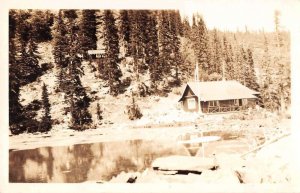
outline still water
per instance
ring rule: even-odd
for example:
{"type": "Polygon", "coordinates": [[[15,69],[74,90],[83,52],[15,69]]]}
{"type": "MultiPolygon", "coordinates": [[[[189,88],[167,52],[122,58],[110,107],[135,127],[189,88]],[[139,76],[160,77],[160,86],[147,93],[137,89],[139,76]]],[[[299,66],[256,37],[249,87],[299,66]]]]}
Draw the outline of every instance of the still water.
{"type": "Polygon", "coordinates": [[[31,182],[35,183],[40,182],[51,182],[74,183],[88,181],[109,181],[112,177],[117,175],[123,171],[126,172],[131,172],[142,171],[151,166],[152,161],[159,157],[171,155],[190,155],[184,147],[175,142],[157,141],[131,140],[131,141],[105,142],[101,143],[85,144],[81,144],[69,146],[57,147],[45,147],[27,150],[13,151],[9,152],[9,182],[31,182]]]}

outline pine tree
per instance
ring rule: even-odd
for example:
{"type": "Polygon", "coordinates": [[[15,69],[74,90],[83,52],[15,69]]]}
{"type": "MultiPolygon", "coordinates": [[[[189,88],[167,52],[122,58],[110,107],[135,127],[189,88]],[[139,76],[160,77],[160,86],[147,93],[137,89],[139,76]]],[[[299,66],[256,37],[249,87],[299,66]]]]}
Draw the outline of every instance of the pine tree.
{"type": "Polygon", "coordinates": [[[261,87],[260,85],[261,90],[260,93],[262,98],[263,104],[263,106],[267,109],[271,110],[275,110],[276,106],[276,102],[275,99],[277,94],[276,93],[273,80],[272,79],[272,73],[273,75],[271,64],[271,58],[269,52],[268,46],[268,42],[266,37],[265,35],[264,49],[264,53],[262,62],[261,83],[261,87]]]}
{"type": "Polygon", "coordinates": [[[35,113],[30,110],[26,110],[19,102],[20,88],[21,86],[30,82],[31,78],[33,79],[37,77],[35,70],[36,64],[29,63],[30,61],[34,61],[35,55],[35,48],[34,43],[36,43],[31,40],[30,33],[25,30],[29,30],[27,18],[28,19],[30,15],[26,12],[22,11],[11,11],[10,14],[10,23],[12,20],[13,24],[10,24],[11,29],[15,29],[9,34],[9,102],[9,119],[10,129],[13,134],[18,134],[27,131],[32,132],[37,130],[38,125],[36,120],[33,120],[31,115],[35,113]],[[27,49],[28,41],[32,41],[27,49]]]}
{"type": "Polygon", "coordinates": [[[32,29],[36,35],[36,40],[37,42],[41,42],[48,41],[52,39],[51,31],[51,27],[53,24],[53,14],[48,10],[34,10],[33,12],[32,10],[32,15],[30,19],[30,21],[32,29]]]}
{"type": "Polygon", "coordinates": [[[175,10],[174,13],[174,19],[176,22],[177,26],[177,30],[178,34],[177,35],[183,36],[183,24],[179,10],[175,10]]]}
{"type": "Polygon", "coordinates": [[[96,108],[97,113],[96,111],[98,121],[101,121],[103,118],[102,113],[103,115],[103,112],[101,108],[100,107],[99,103],[97,103],[97,110],[96,108]]]}
{"type": "Polygon", "coordinates": [[[28,21],[29,16],[30,16],[27,12],[19,11],[16,17],[17,25],[16,25],[14,42],[16,54],[16,61],[18,64],[19,69],[17,73],[20,81],[20,84],[23,85],[27,84],[33,81],[39,76],[40,76],[42,72],[40,66],[39,68],[38,61],[39,57],[38,55],[37,48],[36,37],[29,24],[28,21]]]}
{"type": "Polygon", "coordinates": [[[130,120],[140,119],[143,116],[140,110],[140,109],[136,103],[134,97],[132,93],[132,102],[131,104],[127,106],[127,113],[130,120]]]}
{"type": "Polygon", "coordinates": [[[97,43],[96,30],[97,26],[96,17],[96,10],[83,10],[82,12],[82,16],[80,26],[80,37],[81,49],[83,53],[84,58],[87,58],[87,51],[90,50],[95,50],[97,47],[97,43]]]}
{"type": "Polygon", "coordinates": [[[44,84],[43,83],[42,90],[42,105],[44,110],[44,114],[41,120],[41,122],[39,130],[41,132],[45,132],[50,131],[50,130],[52,126],[52,122],[50,112],[50,106],[48,93],[47,88],[48,87],[44,84]]]}
{"type": "MultiPolygon", "coordinates": [[[[170,24],[169,29],[171,41],[170,43],[171,49],[171,67],[175,72],[175,77],[174,75],[175,81],[175,85],[178,86],[181,84],[181,80],[179,76],[182,69],[182,60],[180,52],[180,41],[179,37],[181,28],[181,21],[182,20],[178,21],[178,15],[179,13],[175,11],[169,11],[169,16],[170,24]]],[[[180,16],[179,14],[179,18],[180,20],[180,16]]]]}
{"type": "Polygon", "coordinates": [[[191,34],[191,27],[188,20],[188,17],[184,17],[182,24],[182,29],[183,33],[182,36],[186,38],[190,38],[191,34]]]}
{"type": "MultiPolygon", "coordinates": [[[[185,38],[184,36],[181,41],[181,46],[180,51],[183,65],[181,67],[181,75],[182,81],[189,82],[187,81],[193,80],[194,74],[195,65],[196,57],[195,52],[193,48],[193,44],[189,38],[185,38]]],[[[200,73],[202,73],[204,72],[200,71],[200,73]]],[[[202,77],[203,77],[203,73],[202,76],[200,75],[202,77]]]]}
{"type": "Polygon", "coordinates": [[[290,104],[290,87],[291,83],[290,74],[290,65],[288,61],[284,60],[283,53],[286,53],[286,50],[284,48],[283,35],[280,29],[280,13],[277,9],[275,12],[274,19],[275,26],[276,40],[276,55],[274,59],[273,66],[275,71],[273,76],[274,82],[277,86],[276,91],[277,89],[277,98],[278,102],[277,103],[280,108],[280,113],[284,113],[286,109],[286,104],[290,104]]]}
{"type": "Polygon", "coordinates": [[[259,91],[259,86],[257,82],[257,80],[254,69],[254,63],[252,53],[252,52],[248,47],[247,52],[247,63],[245,63],[245,71],[244,75],[245,79],[245,86],[246,86],[256,91],[259,91]]]}
{"type": "MultiPolygon", "coordinates": [[[[18,66],[16,62],[16,49],[14,39],[14,34],[11,34],[9,40],[9,127],[12,134],[18,134],[22,132],[25,130],[22,126],[22,122],[24,119],[22,106],[19,101],[20,89],[20,82],[18,74],[18,66]]],[[[9,15],[12,17],[14,16],[9,15]]]]}
{"type": "Polygon", "coordinates": [[[67,53],[68,45],[66,37],[67,31],[66,26],[63,19],[63,11],[61,10],[60,9],[58,15],[55,19],[55,23],[53,27],[53,35],[52,33],[54,45],[53,52],[54,58],[57,65],[57,67],[62,68],[67,66],[66,57],[67,53]]]}
{"type": "Polygon", "coordinates": [[[119,30],[120,36],[120,42],[121,42],[123,47],[124,47],[125,56],[129,56],[129,49],[131,33],[131,22],[128,10],[121,10],[120,13],[120,32],[119,30]]]}
{"type": "Polygon", "coordinates": [[[157,22],[155,13],[152,13],[149,17],[148,24],[147,22],[146,28],[148,36],[148,40],[146,44],[147,49],[145,51],[145,60],[149,67],[149,70],[151,82],[151,86],[155,91],[156,89],[156,82],[160,80],[161,80],[161,76],[160,72],[161,68],[159,61],[158,63],[159,55],[158,35],[157,22]]]}
{"type": "Polygon", "coordinates": [[[275,27],[276,39],[276,45],[277,47],[281,47],[283,46],[282,37],[280,31],[280,13],[281,15],[280,11],[276,10],[275,9],[274,18],[275,27]]]}
{"type": "Polygon", "coordinates": [[[119,46],[118,31],[115,23],[115,19],[111,10],[105,10],[104,12],[103,21],[104,19],[103,34],[104,39],[103,43],[105,47],[106,55],[103,72],[106,74],[105,80],[108,80],[108,82],[110,89],[110,94],[113,95],[118,95],[120,91],[119,92],[120,79],[119,79],[122,75],[122,73],[120,69],[118,64],[119,60],[118,56],[119,54],[119,46]]]}
{"type": "Polygon", "coordinates": [[[16,29],[17,21],[17,14],[16,10],[11,9],[10,11],[9,9],[9,40],[13,40],[11,39],[15,38],[16,29]]]}
{"type": "Polygon", "coordinates": [[[220,75],[222,74],[222,66],[223,62],[222,61],[222,50],[221,43],[217,34],[217,30],[215,29],[213,30],[212,39],[212,58],[211,62],[212,61],[209,73],[212,74],[212,73],[216,73],[220,75]]]}
{"type": "Polygon", "coordinates": [[[170,31],[169,20],[168,11],[164,10],[159,12],[159,29],[158,27],[159,33],[158,39],[159,41],[159,61],[162,68],[161,67],[161,72],[163,77],[170,77],[171,73],[172,58],[171,60],[172,49],[171,44],[172,44],[170,31]]]}
{"type": "Polygon", "coordinates": [[[225,36],[223,38],[223,56],[225,64],[225,79],[228,80],[234,80],[234,58],[232,50],[232,47],[227,40],[225,36]]]}
{"type": "Polygon", "coordinates": [[[246,67],[247,69],[247,64],[248,60],[247,55],[243,47],[241,45],[240,52],[240,65],[239,70],[240,68],[239,73],[239,81],[244,85],[246,85],[246,79],[245,74],[247,70],[246,67]]]}
{"type": "Polygon", "coordinates": [[[75,10],[64,10],[64,16],[66,17],[66,21],[65,25],[67,33],[65,35],[67,42],[68,48],[66,51],[67,58],[66,61],[68,65],[66,71],[60,72],[60,76],[65,75],[63,85],[65,86],[63,90],[66,94],[67,100],[70,104],[70,111],[72,119],[71,120],[70,128],[76,130],[81,130],[88,129],[92,121],[91,116],[88,110],[90,103],[91,99],[87,95],[83,86],[82,86],[80,78],[84,73],[81,63],[81,59],[78,54],[80,53],[80,41],[77,37],[79,36],[79,29],[77,19],[77,14],[75,10]]]}
{"type": "Polygon", "coordinates": [[[130,19],[131,23],[130,28],[130,48],[130,53],[133,58],[134,70],[135,71],[137,80],[139,79],[139,74],[144,72],[147,68],[146,64],[145,63],[145,57],[147,46],[148,39],[147,28],[147,23],[149,22],[149,18],[150,12],[147,10],[136,10],[130,12],[130,19]]]}
{"type": "Polygon", "coordinates": [[[206,72],[210,72],[212,68],[210,66],[210,61],[209,44],[209,40],[207,31],[206,26],[203,19],[201,17],[197,23],[196,19],[194,15],[194,17],[192,29],[192,37],[191,39],[193,43],[194,48],[197,58],[200,70],[206,72]]]}
{"type": "Polygon", "coordinates": [[[66,38],[67,32],[67,28],[65,23],[64,22],[63,11],[59,10],[57,17],[55,19],[52,32],[54,46],[53,47],[53,54],[58,71],[57,76],[57,82],[58,88],[57,86],[57,91],[64,91],[67,85],[65,84],[66,82],[65,75],[66,77],[66,68],[68,64],[68,60],[67,58],[69,46],[68,45],[68,39],[66,38]]]}
{"type": "Polygon", "coordinates": [[[91,116],[88,110],[89,105],[90,107],[90,102],[91,100],[87,95],[84,88],[81,83],[80,76],[82,76],[83,72],[81,67],[81,63],[79,58],[71,58],[68,68],[68,72],[67,76],[68,80],[68,88],[67,93],[68,99],[70,103],[70,108],[72,119],[72,120],[70,128],[76,130],[81,130],[88,129],[90,125],[92,122],[91,116]]]}

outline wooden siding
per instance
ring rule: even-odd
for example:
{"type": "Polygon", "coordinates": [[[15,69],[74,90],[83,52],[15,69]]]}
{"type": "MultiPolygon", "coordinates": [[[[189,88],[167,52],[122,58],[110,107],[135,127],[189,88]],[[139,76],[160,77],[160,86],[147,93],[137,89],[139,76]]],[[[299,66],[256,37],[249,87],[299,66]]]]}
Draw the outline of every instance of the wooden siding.
{"type": "Polygon", "coordinates": [[[185,97],[182,104],[183,104],[183,107],[184,111],[191,112],[198,112],[198,106],[199,108],[198,101],[198,97],[194,96],[188,96],[190,97],[185,97]],[[189,99],[191,98],[195,99],[195,103],[196,101],[195,106],[197,108],[193,109],[189,109],[188,106],[188,99],[189,99]]]}

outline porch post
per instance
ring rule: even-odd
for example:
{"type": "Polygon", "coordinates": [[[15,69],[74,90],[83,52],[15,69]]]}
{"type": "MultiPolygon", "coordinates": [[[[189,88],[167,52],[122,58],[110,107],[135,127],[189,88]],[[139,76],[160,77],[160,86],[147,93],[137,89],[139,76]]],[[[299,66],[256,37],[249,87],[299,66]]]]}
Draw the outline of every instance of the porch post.
{"type": "Polygon", "coordinates": [[[200,97],[198,95],[197,99],[198,97],[198,110],[199,114],[202,114],[201,103],[200,97]]]}

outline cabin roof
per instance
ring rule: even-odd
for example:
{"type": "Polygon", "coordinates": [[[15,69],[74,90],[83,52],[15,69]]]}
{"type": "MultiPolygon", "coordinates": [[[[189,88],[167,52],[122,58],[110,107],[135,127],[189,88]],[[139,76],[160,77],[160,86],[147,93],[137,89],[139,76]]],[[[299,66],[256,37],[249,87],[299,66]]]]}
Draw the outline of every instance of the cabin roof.
{"type": "Polygon", "coordinates": [[[254,95],[259,93],[259,92],[252,90],[238,82],[233,80],[229,80],[231,81],[220,81],[198,82],[188,82],[181,97],[179,101],[183,99],[186,89],[189,87],[196,96],[202,101],[224,100],[237,99],[243,99],[258,98],[254,95]]]}
{"type": "Polygon", "coordinates": [[[101,54],[105,54],[105,50],[103,49],[99,49],[101,50],[89,50],[86,52],[90,55],[101,54]]]}

